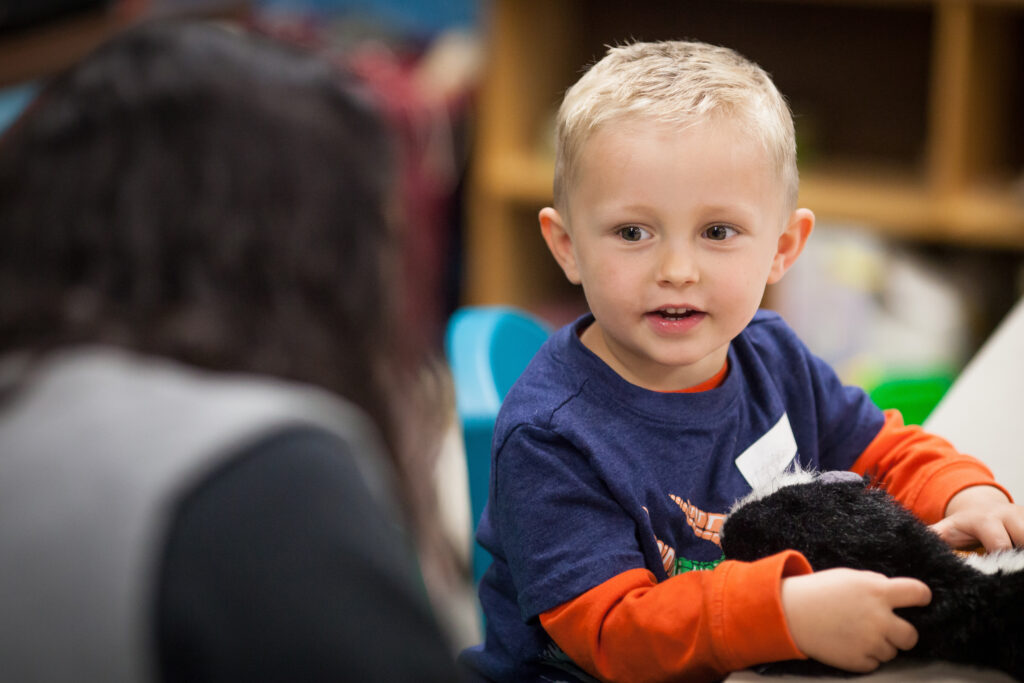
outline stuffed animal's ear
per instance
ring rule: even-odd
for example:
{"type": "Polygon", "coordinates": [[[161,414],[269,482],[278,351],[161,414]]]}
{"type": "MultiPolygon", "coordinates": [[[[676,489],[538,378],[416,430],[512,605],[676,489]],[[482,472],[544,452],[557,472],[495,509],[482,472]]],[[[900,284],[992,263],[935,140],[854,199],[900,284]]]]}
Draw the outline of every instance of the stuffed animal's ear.
{"type": "Polygon", "coordinates": [[[825,484],[861,482],[865,482],[865,478],[851,471],[839,470],[823,471],[818,477],[818,482],[825,484]]]}
{"type": "Polygon", "coordinates": [[[805,470],[795,461],[790,467],[767,480],[766,483],[753,489],[749,494],[735,501],[730,511],[730,515],[740,508],[753,502],[761,500],[770,496],[779,490],[788,486],[811,483],[816,480],[816,473],[810,470],[805,470]]]}
{"type": "Polygon", "coordinates": [[[814,483],[829,484],[846,484],[860,482],[867,486],[867,479],[851,471],[833,470],[821,472],[803,469],[798,462],[794,462],[789,468],[767,481],[765,485],[753,489],[750,494],[735,501],[729,514],[752,502],[764,499],[783,488],[794,485],[814,483]]]}

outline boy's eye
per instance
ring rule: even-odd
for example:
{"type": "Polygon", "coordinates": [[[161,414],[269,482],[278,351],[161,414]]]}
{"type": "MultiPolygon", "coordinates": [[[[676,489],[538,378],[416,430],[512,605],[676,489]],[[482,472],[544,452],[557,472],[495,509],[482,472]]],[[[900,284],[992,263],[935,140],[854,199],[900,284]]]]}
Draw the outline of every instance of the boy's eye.
{"type": "Polygon", "coordinates": [[[708,227],[704,232],[704,236],[710,240],[719,241],[727,239],[737,233],[736,232],[735,228],[727,225],[719,224],[708,227]]]}
{"type": "Polygon", "coordinates": [[[618,229],[618,234],[626,241],[634,242],[649,238],[650,234],[644,229],[638,226],[632,225],[618,229]]]}

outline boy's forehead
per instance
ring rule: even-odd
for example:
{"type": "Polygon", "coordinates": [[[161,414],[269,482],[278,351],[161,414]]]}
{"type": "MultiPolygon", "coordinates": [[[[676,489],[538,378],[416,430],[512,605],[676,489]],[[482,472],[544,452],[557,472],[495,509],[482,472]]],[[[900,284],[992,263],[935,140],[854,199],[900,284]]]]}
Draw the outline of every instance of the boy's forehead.
{"type": "Polygon", "coordinates": [[[723,118],[713,120],[669,121],[642,116],[618,117],[594,128],[579,146],[573,177],[567,189],[568,209],[583,195],[598,194],[585,201],[601,200],[609,189],[613,194],[618,180],[628,185],[633,172],[663,169],[669,176],[675,166],[684,167],[700,166],[709,170],[714,166],[752,170],[763,179],[763,185],[770,187],[769,195],[786,196],[784,174],[761,143],[742,125],[734,120],[723,118]],[[716,140],[711,150],[703,143],[708,139],[716,140]],[[661,152],[671,149],[673,154],[667,155],[661,152]]]}
{"type": "MultiPolygon", "coordinates": [[[[683,121],[665,120],[637,115],[619,117],[595,127],[582,139],[576,152],[576,180],[579,181],[589,167],[608,170],[605,165],[611,158],[636,164],[645,164],[645,153],[653,159],[660,155],[650,155],[651,147],[639,143],[645,140],[654,140],[672,146],[678,153],[678,163],[710,162],[707,151],[701,144],[689,145],[687,141],[698,141],[705,135],[716,134],[718,144],[714,151],[714,158],[721,159],[741,157],[753,160],[755,164],[771,171],[777,170],[772,156],[760,141],[740,122],[724,117],[683,121]]],[[[660,151],[660,146],[655,145],[653,151],[660,151]]]]}

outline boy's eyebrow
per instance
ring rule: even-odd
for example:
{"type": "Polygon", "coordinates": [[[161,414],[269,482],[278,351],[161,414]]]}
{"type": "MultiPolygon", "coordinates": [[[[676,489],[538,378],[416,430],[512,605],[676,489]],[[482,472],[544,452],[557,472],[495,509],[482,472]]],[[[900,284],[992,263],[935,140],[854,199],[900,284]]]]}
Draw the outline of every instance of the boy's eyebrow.
{"type": "MultiPolygon", "coordinates": [[[[756,218],[763,211],[758,207],[752,205],[748,206],[740,201],[732,204],[716,203],[702,204],[697,207],[698,213],[703,216],[722,216],[723,220],[728,219],[733,221],[748,222],[756,218]]],[[[599,198],[591,205],[595,210],[602,213],[607,212],[618,216],[622,214],[632,214],[656,216],[662,211],[650,205],[640,203],[610,206],[599,198]]],[[[624,220],[628,220],[628,216],[620,216],[624,220]]],[[[708,220],[715,220],[715,218],[708,218],[708,220]]]]}
{"type": "MultiPolygon", "coordinates": [[[[627,205],[613,208],[626,212],[644,213],[647,212],[655,213],[657,209],[647,204],[629,204],[627,205]]],[[[600,206],[603,202],[599,201],[596,203],[600,206]]]]}
{"type": "Polygon", "coordinates": [[[650,222],[659,218],[660,212],[651,206],[641,204],[619,205],[610,205],[599,200],[591,204],[591,208],[595,216],[602,221],[614,223],[643,222],[650,222]]]}
{"type": "Polygon", "coordinates": [[[702,213],[711,214],[729,214],[734,215],[740,213],[745,220],[756,216],[762,211],[754,206],[748,206],[740,202],[730,204],[713,204],[701,205],[699,208],[702,213]]]}

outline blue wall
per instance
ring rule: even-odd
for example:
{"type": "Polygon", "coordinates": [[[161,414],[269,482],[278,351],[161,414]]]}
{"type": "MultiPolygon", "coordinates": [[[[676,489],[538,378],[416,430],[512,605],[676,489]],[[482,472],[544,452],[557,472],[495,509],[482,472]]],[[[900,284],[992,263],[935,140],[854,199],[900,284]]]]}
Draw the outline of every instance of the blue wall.
{"type": "Polygon", "coordinates": [[[479,23],[481,11],[487,0],[259,0],[258,5],[269,10],[313,11],[327,13],[357,12],[372,15],[402,31],[431,34],[450,28],[474,27],[479,23]]]}

